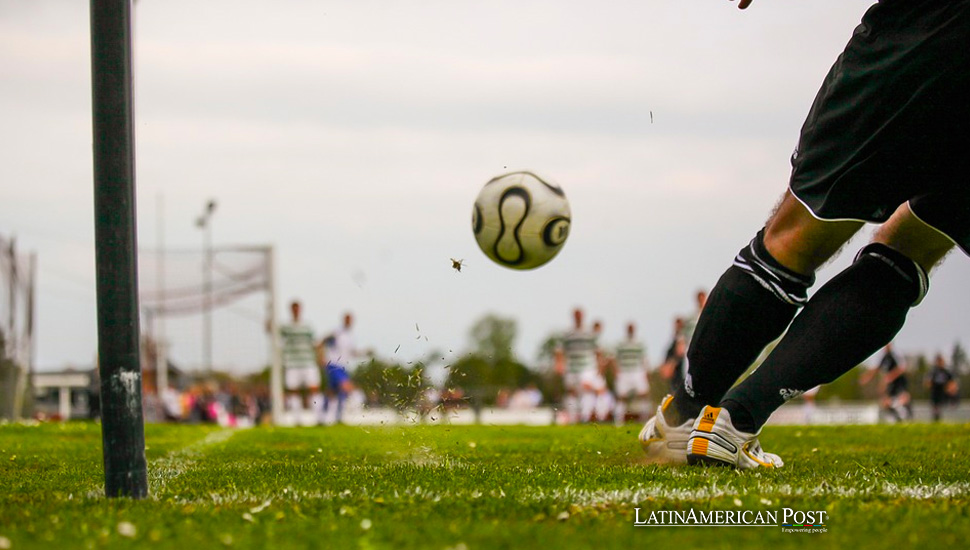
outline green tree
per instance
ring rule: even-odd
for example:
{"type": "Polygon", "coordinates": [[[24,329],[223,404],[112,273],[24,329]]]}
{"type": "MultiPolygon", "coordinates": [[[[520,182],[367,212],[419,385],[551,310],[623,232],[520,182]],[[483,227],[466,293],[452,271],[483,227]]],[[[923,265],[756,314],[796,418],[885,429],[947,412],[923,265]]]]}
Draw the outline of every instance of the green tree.
{"type": "Polygon", "coordinates": [[[476,322],[472,327],[470,333],[473,342],[475,353],[497,362],[505,360],[515,360],[513,346],[517,333],[517,325],[514,319],[501,318],[493,314],[488,314],[476,322]]]}
{"type": "Polygon", "coordinates": [[[474,350],[449,366],[446,382],[446,389],[460,388],[473,406],[494,404],[501,389],[512,390],[533,383],[541,386],[541,377],[516,359],[514,349],[517,327],[515,320],[489,314],[475,322],[470,331],[470,336],[474,350]]]}
{"type": "Polygon", "coordinates": [[[954,346],[951,357],[951,363],[954,373],[960,375],[970,374],[970,360],[965,350],[958,341],[954,346]]]}
{"type": "Polygon", "coordinates": [[[353,376],[354,383],[365,393],[369,404],[392,407],[400,411],[414,410],[419,404],[422,392],[428,387],[428,383],[423,363],[419,363],[412,367],[408,367],[397,364],[388,363],[373,357],[370,361],[358,367],[353,376]]]}
{"type": "Polygon", "coordinates": [[[541,343],[537,355],[537,359],[542,363],[546,365],[552,366],[555,358],[556,350],[562,346],[563,338],[563,334],[559,332],[555,332],[548,335],[541,343]]]}

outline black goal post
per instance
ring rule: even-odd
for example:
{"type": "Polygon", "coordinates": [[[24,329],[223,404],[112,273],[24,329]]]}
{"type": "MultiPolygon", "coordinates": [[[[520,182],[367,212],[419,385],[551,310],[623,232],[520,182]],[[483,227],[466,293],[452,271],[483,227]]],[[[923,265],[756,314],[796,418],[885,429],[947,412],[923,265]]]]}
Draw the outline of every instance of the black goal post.
{"type": "Polygon", "coordinates": [[[90,0],[91,34],[93,147],[98,349],[101,398],[102,432],[106,496],[144,498],[148,493],[142,402],[141,374],[139,350],[139,313],[137,289],[137,253],[135,201],[131,36],[131,0],[90,0]]]}

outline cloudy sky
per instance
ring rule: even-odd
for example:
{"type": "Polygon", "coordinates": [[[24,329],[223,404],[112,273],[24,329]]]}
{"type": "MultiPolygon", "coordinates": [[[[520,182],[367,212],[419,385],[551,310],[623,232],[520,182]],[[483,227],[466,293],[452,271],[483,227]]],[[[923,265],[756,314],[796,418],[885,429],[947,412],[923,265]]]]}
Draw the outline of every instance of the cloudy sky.
{"type": "MultiPolygon", "coordinates": [[[[605,322],[607,343],[619,340],[624,322],[636,321],[655,362],[668,343],[672,318],[692,312],[694,290],[709,287],[761,224],[786,186],[789,156],[817,86],[871,0],[757,1],[744,12],[728,1],[590,0],[391,1],[139,0],[135,8],[136,141],[139,236],[142,245],[190,249],[202,246],[195,220],[211,197],[219,203],[212,221],[214,245],[265,244],[275,247],[280,305],[295,297],[304,301],[307,319],[321,331],[333,329],[345,309],[356,313],[358,344],[387,357],[414,359],[434,348],[455,356],[468,348],[468,328],[486,312],[514,318],[519,324],[518,353],[531,362],[543,337],[568,325],[571,309],[578,305],[605,322]],[[534,272],[514,272],[492,264],[477,248],[470,229],[471,205],[481,185],[496,174],[528,168],[560,182],[573,211],[572,234],[558,258],[534,272]],[[451,257],[466,260],[462,273],[451,270],[451,257]]],[[[88,3],[64,0],[0,0],[0,232],[39,257],[36,364],[43,370],[91,363],[96,351],[88,3]]],[[[970,262],[955,254],[934,279],[932,292],[897,339],[903,352],[948,351],[958,339],[970,344],[968,279],[970,262]]],[[[248,370],[264,362],[257,306],[219,315],[213,344],[216,367],[248,370]]],[[[190,368],[201,363],[199,318],[167,323],[174,360],[190,368]]],[[[848,253],[820,275],[823,280],[848,262],[848,253]]]]}

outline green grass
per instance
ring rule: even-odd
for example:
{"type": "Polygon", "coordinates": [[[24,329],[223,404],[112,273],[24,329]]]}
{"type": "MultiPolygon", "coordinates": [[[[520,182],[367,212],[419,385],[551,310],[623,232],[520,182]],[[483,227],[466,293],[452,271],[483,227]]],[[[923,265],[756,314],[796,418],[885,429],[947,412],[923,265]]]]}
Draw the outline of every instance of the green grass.
{"type": "Polygon", "coordinates": [[[150,499],[104,499],[100,427],[92,423],[0,426],[0,548],[131,548],[160,547],[196,550],[215,548],[432,548],[675,548],[694,543],[710,547],[804,547],[820,544],[835,548],[959,547],[970,539],[970,425],[767,428],[761,441],[787,459],[786,467],[777,471],[741,473],[725,469],[656,466],[643,463],[636,439],[637,427],[580,426],[576,427],[419,426],[374,428],[257,429],[238,431],[186,426],[147,426],[150,499]],[[825,534],[785,533],[779,528],[639,528],[633,526],[637,507],[643,520],[652,510],[778,510],[785,508],[828,511],[825,534]]]}

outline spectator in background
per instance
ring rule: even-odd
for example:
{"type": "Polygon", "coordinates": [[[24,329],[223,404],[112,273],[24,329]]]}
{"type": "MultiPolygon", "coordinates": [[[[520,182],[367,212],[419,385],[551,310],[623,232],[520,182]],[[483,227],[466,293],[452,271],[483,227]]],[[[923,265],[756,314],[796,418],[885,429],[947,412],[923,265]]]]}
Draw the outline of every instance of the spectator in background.
{"type": "Polygon", "coordinates": [[[527,410],[536,408],[542,403],[542,394],[535,383],[530,383],[524,388],[517,389],[512,395],[507,406],[511,409],[522,410],[527,410]]]}

